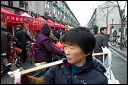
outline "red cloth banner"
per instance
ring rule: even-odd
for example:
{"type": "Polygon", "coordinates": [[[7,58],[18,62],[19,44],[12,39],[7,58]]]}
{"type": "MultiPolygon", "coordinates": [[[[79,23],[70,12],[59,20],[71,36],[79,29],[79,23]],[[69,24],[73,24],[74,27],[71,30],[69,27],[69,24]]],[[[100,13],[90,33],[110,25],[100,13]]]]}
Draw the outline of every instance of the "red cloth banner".
{"type": "Polygon", "coordinates": [[[47,21],[49,26],[51,27],[55,27],[55,26],[54,22],[49,19],[47,21]]]}
{"type": "Polygon", "coordinates": [[[5,17],[5,18],[7,22],[11,22],[16,23],[14,22],[19,23],[23,23],[23,16],[21,16],[13,14],[7,14],[6,12],[5,17]]]}

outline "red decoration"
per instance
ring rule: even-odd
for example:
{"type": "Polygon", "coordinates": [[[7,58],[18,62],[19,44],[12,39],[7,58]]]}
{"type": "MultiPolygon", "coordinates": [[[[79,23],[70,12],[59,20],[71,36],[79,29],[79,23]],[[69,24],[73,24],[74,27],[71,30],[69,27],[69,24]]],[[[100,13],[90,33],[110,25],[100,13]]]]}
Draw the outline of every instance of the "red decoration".
{"type": "Polygon", "coordinates": [[[63,49],[64,49],[64,44],[63,46],[60,42],[56,44],[54,44],[56,48],[63,49]]]}

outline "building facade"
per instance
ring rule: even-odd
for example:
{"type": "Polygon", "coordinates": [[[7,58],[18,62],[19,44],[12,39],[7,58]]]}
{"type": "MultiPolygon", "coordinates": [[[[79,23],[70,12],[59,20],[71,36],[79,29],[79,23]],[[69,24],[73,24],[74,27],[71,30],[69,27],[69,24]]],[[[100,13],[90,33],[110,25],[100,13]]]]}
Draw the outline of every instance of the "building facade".
{"type": "Polygon", "coordinates": [[[1,1],[1,7],[3,7],[12,12],[15,14],[19,14],[19,15],[25,12],[26,12],[32,16],[33,17],[38,18],[40,16],[47,20],[48,19],[52,19],[50,20],[55,21],[61,23],[65,25],[70,25],[68,26],[75,27],[80,25],[80,23],[79,22],[70,9],[65,1],[1,1]]]}
{"type": "MultiPolygon", "coordinates": [[[[98,6],[94,11],[92,16],[87,25],[89,27],[91,27],[95,25],[98,26],[98,33],[100,28],[101,27],[108,27],[108,34],[112,34],[115,29],[118,33],[118,35],[121,35],[121,22],[120,18],[119,11],[116,4],[106,1],[106,2],[98,6]]],[[[124,26],[124,35],[127,35],[127,31],[126,33],[127,29],[127,25],[124,26]]],[[[126,23],[127,23],[126,21],[125,25],[126,23]]]]}

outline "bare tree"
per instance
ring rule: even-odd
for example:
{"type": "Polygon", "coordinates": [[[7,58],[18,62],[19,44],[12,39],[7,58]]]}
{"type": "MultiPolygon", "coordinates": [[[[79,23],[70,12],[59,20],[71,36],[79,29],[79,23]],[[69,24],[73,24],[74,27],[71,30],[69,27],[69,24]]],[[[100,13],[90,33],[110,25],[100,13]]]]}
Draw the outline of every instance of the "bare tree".
{"type": "Polygon", "coordinates": [[[122,39],[124,36],[124,29],[125,21],[127,17],[126,15],[125,17],[125,7],[127,3],[127,1],[125,2],[124,9],[122,11],[118,1],[116,1],[117,3],[118,8],[120,16],[121,24],[121,32],[120,45],[122,44],[122,39]]]}

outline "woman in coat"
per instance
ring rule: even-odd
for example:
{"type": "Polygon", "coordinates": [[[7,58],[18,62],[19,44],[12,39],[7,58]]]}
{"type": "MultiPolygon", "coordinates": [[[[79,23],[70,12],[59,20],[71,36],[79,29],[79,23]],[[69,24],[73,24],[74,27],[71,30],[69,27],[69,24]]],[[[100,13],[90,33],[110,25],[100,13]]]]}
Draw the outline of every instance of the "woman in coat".
{"type": "Polygon", "coordinates": [[[92,53],[96,43],[95,37],[91,33],[87,28],[83,27],[78,27],[70,30],[65,34],[61,41],[64,45],[64,51],[66,55],[66,59],[62,61],[64,62],[63,63],[55,66],[53,66],[42,76],[44,77],[37,78],[32,76],[28,76],[28,82],[32,84],[44,84],[42,83],[51,84],[108,84],[108,82],[107,77],[103,74],[107,71],[106,70],[102,63],[98,60],[92,57],[92,53]]]}
{"type": "Polygon", "coordinates": [[[64,56],[64,54],[65,54],[63,50],[59,49],[58,49],[53,45],[51,40],[49,36],[50,34],[50,30],[51,30],[47,22],[44,22],[44,23],[40,31],[40,32],[36,38],[35,47],[35,63],[46,62],[48,63],[52,61],[52,54],[55,54],[60,56],[64,56]]]}

